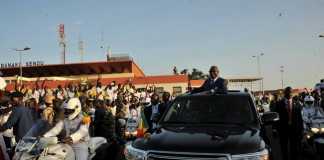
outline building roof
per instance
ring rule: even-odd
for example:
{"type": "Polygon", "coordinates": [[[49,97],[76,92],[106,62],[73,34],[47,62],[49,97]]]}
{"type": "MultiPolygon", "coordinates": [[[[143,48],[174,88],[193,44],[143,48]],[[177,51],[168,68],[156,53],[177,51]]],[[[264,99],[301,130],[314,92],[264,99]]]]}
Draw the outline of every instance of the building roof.
{"type": "Polygon", "coordinates": [[[228,76],[225,78],[229,80],[229,82],[253,82],[261,80],[263,80],[263,77],[257,76],[228,76]]]}
{"type": "MultiPolygon", "coordinates": [[[[228,80],[228,81],[233,83],[234,82],[253,82],[261,80],[263,80],[263,78],[262,77],[250,76],[229,76],[224,78],[228,80]]],[[[203,84],[205,80],[190,80],[190,83],[192,87],[199,87],[203,84]]]]}
{"type": "MultiPolygon", "coordinates": [[[[38,66],[23,67],[22,72],[23,70],[23,77],[41,77],[60,76],[83,75],[105,74],[120,73],[134,73],[134,77],[139,77],[146,76],[142,70],[134,61],[130,60],[123,60],[121,61],[112,61],[90,62],[81,63],[59,64],[54,64],[38,66]]],[[[19,66],[14,68],[0,68],[0,72],[2,72],[4,77],[10,77],[14,76],[19,75],[19,66]]]]}
{"type": "Polygon", "coordinates": [[[186,75],[160,75],[158,76],[148,76],[135,78],[133,81],[134,84],[150,84],[167,83],[187,83],[189,79],[188,78],[186,75]]]}

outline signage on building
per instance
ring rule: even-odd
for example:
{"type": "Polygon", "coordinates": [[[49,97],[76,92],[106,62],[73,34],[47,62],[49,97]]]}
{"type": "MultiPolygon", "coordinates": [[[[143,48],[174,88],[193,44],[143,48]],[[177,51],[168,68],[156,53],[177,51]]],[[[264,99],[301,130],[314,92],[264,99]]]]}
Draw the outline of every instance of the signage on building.
{"type": "MultiPolygon", "coordinates": [[[[29,62],[25,62],[25,64],[22,64],[22,66],[27,67],[36,66],[40,66],[44,65],[44,61],[27,61],[29,62]]],[[[0,68],[14,68],[19,67],[19,63],[17,62],[11,62],[7,63],[2,63],[0,64],[0,68]]]]}

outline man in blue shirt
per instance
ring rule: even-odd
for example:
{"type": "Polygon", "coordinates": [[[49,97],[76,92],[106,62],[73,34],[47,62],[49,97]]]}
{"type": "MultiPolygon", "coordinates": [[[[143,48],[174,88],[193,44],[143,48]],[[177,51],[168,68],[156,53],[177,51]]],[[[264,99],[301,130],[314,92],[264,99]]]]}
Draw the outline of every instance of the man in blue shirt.
{"type": "Polygon", "coordinates": [[[32,113],[33,112],[32,109],[28,108],[24,106],[22,101],[23,97],[23,94],[19,92],[14,92],[12,95],[12,104],[14,108],[12,111],[11,115],[9,117],[7,122],[1,126],[0,127],[0,132],[6,130],[10,128],[13,128],[13,131],[17,142],[29,131],[33,124],[34,124],[35,120],[32,113]]]}

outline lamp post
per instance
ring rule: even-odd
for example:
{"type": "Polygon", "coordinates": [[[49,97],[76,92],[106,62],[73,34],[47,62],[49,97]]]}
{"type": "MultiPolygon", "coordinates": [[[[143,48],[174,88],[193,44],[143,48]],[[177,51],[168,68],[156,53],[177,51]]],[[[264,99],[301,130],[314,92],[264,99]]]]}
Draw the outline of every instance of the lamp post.
{"type": "Polygon", "coordinates": [[[280,66],[281,78],[281,87],[283,90],[284,86],[284,66],[280,66]]]}
{"type": "MultiPolygon", "coordinates": [[[[264,53],[260,53],[260,54],[252,56],[252,58],[256,58],[257,60],[257,68],[258,76],[261,77],[261,65],[260,60],[263,55],[264,57],[264,53]]],[[[263,94],[263,78],[260,82],[259,87],[260,85],[260,92],[261,90],[263,94]]]]}
{"type": "Polygon", "coordinates": [[[26,47],[22,49],[13,49],[18,52],[19,52],[19,61],[20,73],[20,77],[22,77],[22,52],[25,51],[29,50],[32,48],[26,47]]]}

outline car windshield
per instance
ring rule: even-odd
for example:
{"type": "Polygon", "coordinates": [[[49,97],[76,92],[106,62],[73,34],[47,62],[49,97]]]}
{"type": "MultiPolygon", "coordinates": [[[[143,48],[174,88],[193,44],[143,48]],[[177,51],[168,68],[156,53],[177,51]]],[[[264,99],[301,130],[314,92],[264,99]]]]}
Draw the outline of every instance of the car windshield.
{"type": "Polygon", "coordinates": [[[216,95],[214,96],[200,96],[184,97],[176,99],[170,108],[167,112],[162,122],[163,123],[171,123],[178,124],[176,123],[197,124],[249,124],[255,122],[256,118],[252,109],[252,103],[249,96],[225,95],[216,95]]]}

